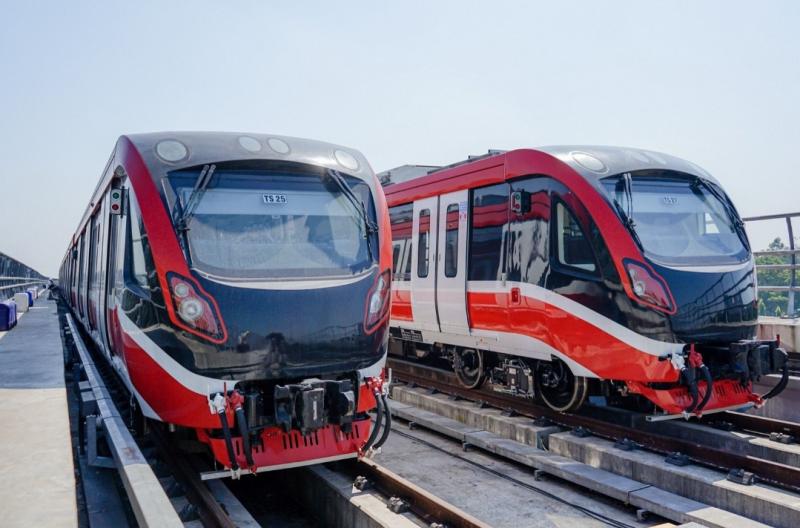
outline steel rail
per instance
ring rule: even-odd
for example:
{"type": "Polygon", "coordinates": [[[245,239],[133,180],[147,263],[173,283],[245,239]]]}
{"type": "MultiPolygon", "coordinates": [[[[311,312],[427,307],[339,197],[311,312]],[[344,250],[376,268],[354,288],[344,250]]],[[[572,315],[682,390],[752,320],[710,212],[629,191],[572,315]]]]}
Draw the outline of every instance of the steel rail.
{"type": "Polygon", "coordinates": [[[739,429],[767,435],[774,433],[783,434],[792,436],[796,439],[800,440],[800,424],[792,422],[756,415],[748,414],[737,412],[727,412],[714,416],[713,420],[719,419],[732,424],[739,429]]]}
{"type": "Polygon", "coordinates": [[[352,470],[359,475],[363,476],[382,494],[388,497],[399,497],[409,505],[409,509],[416,515],[427,522],[443,524],[449,528],[490,528],[490,526],[465,512],[369,459],[360,458],[352,470]]]}
{"type": "Polygon", "coordinates": [[[213,495],[211,491],[201,479],[198,471],[187,456],[177,452],[170,444],[162,424],[151,423],[150,436],[157,448],[162,454],[164,460],[170,468],[173,475],[180,484],[190,502],[198,508],[197,513],[204,527],[209,528],[235,528],[235,524],[213,495]]]}
{"type": "Polygon", "coordinates": [[[391,368],[394,378],[467,400],[478,401],[525,416],[536,418],[544,417],[555,424],[570,428],[582,427],[595,435],[613,440],[628,439],[650,450],[666,454],[680,452],[699,464],[723,470],[742,469],[752,473],[764,481],[795,491],[800,490],[800,468],[756,457],[728,452],[696,441],[648,432],[584,415],[557,412],[545,406],[488,389],[467,389],[460,386],[454,374],[391,358],[387,362],[387,367],[391,368]]]}

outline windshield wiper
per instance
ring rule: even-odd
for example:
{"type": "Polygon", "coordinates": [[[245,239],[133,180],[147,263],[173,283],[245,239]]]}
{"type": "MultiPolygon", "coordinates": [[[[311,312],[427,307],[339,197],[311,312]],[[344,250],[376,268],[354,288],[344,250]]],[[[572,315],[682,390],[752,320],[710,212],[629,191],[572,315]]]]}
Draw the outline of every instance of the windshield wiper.
{"type": "Polygon", "coordinates": [[[640,239],[636,230],[636,224],[633,218],[633,203],[632,178],[630,173],[625,173],[617,184],[617,186],[622,186],[622,191],[625,197],[627,207],[625,210],[616,198],[613,199],[613,203],[624,224],[632,236],[639,247],[643,247],[640,239]]]}
{"type": "Polygon", "coordinates": [[[357,213],[363,222],[364,228],[364,235],[367,242],[367,248],[370,260],[374,258],[372,246],[372,235],[378,233],[378,225],[369,218],[364,202],[357,197],[353,192],[351,188],[342,176],[337,171],[329,169],[327,172],[328,177],[335,183],[340,191],[355,209],[357,213]]]}
{"type": "Polygon", "coordinates": [[[746,248],[750,248],[744,228],[744,223],[740,218],[730,202],[715,186],[699,177],[695,177],[691,187],[694,192],[697,192],[697,187],[701,186],[710,192],[710,194],[721,203],[733,224],[736,230],[737,235],[746,248]]]}
{"type": "Polygon", "coordinates": [[[202,169],[199,176],[183,210],[183,213],[176,223],[179,230],[184,231],[188,230],[188,223],[193,215],[194,211],[199,203],[202,196],[210,183],[217,166],[213,165],[205,165],[202,169]]]}

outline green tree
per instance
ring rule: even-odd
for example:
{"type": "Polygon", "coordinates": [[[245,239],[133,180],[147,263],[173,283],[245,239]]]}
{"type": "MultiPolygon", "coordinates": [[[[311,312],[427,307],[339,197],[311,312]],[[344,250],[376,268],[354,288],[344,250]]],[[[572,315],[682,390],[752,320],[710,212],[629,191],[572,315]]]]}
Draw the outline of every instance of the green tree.
{"type": "MultiPolygon", "coordinates": [[[[777,292],[759,291],[759,314],[764,315],[776,316],[780,317],[786,309],[788,297],[786,292],[777,292]]],[[[768,269],[758,271],[758,282],[760,286],[789,286],[791,281],[791,271],[787,269],[768,269]]],[[[763,255],[756,257],[756,265],[790,264],[792,259],[788,256],[774,255],[763,255]]],[[[779,236],[769,244],[767,250],[779,250],[788,249],[779,236]]]]}

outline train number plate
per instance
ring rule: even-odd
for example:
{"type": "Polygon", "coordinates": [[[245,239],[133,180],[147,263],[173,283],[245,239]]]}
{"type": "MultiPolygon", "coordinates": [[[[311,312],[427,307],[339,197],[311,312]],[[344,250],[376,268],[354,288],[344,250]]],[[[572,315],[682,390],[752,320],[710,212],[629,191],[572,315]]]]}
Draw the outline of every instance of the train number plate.
{"type": "Polygon", "coordinates": [[[284,194],[277,194],[271,193],[273,194],[264,194],[262,195],[264,203],[269,205],[276,204],[283,204],[287,203],[287,196],[284,194]]]}
{"type": "Polygon", "coordinates": [[[421,342],[423,341],[421,332],[414,330],[407,329],[403,328],[400,328],[400,335],[401,339],[414,342],[421,342]]]}

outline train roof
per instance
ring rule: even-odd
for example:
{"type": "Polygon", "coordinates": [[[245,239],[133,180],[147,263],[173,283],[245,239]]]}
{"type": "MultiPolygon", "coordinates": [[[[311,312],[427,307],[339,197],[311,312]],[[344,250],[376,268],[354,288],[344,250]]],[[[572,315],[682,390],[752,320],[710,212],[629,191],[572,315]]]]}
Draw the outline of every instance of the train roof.
{"type": "Polygon", "coordinates": [[[99,202],[100,198],[110,183],[120,162],[118,156],[121,144],[130,143],[141,156],[154,179],[158,180],[168,172],[211,163],[238,160],[276,160],[310,164],[339,170],[363,179],[372,187],[377,184],[373,170],[362,153],[352,148],[315,140],[273,134],[199,131],[167,131],[162,132],[127,134],[120,136],[95,188],[71,241],[82,231],[99,202]]]}
{"type": "Polygon", "coordinates": [[[321,141],[273,134],[226,132],[185,132],[175,131],[124,135],[120,137],[131,141],[151,169],[161,167],[166,171],[229,160],[276,160],[312,164],[342,171],[371,180],[374,174],[364,155],[359,151],[351,148],[321,141]]]}
{"type": "Polygon", "coordinates": [[[713,181],[713,177],[705,170],[693,163],[669,154],[649,150],[627,147],[574,145],[543,146],[535,149],[549,154],[565,163],[588,179],[598,178],[642,170],[667,170],[696,175],[713,181]]]}
{"type": "MultiPolygon", "coordinates": [[[[595,186],[599,186],[599,180],[605,177],[642,170],[667,170],[691,174],[717,183],[715,179],[706,171],[692,162],[667,154],[649,150],[625,147],[577,145],[559,145],[507,151],[491,150],[483,156],[472,156],[465,160],[442,167],[433,167],[421,165],[407,165],[379,173],[385,186],[385,194],[390,195],[404,192],[419,186],[441,182],[466,175],[472,172],[506,163],[513,159],[519,159],[527,153],[543,153],[564,163],[595,186]],[[413,176],[400,181],[395,180],[392,176],[397,173],[413,176]],[[420,167],[416,172],[409,170],[408,167],[420,167]]],[[[530,174],[537,173],[537,167],[530,166],[530,174]]]]}

